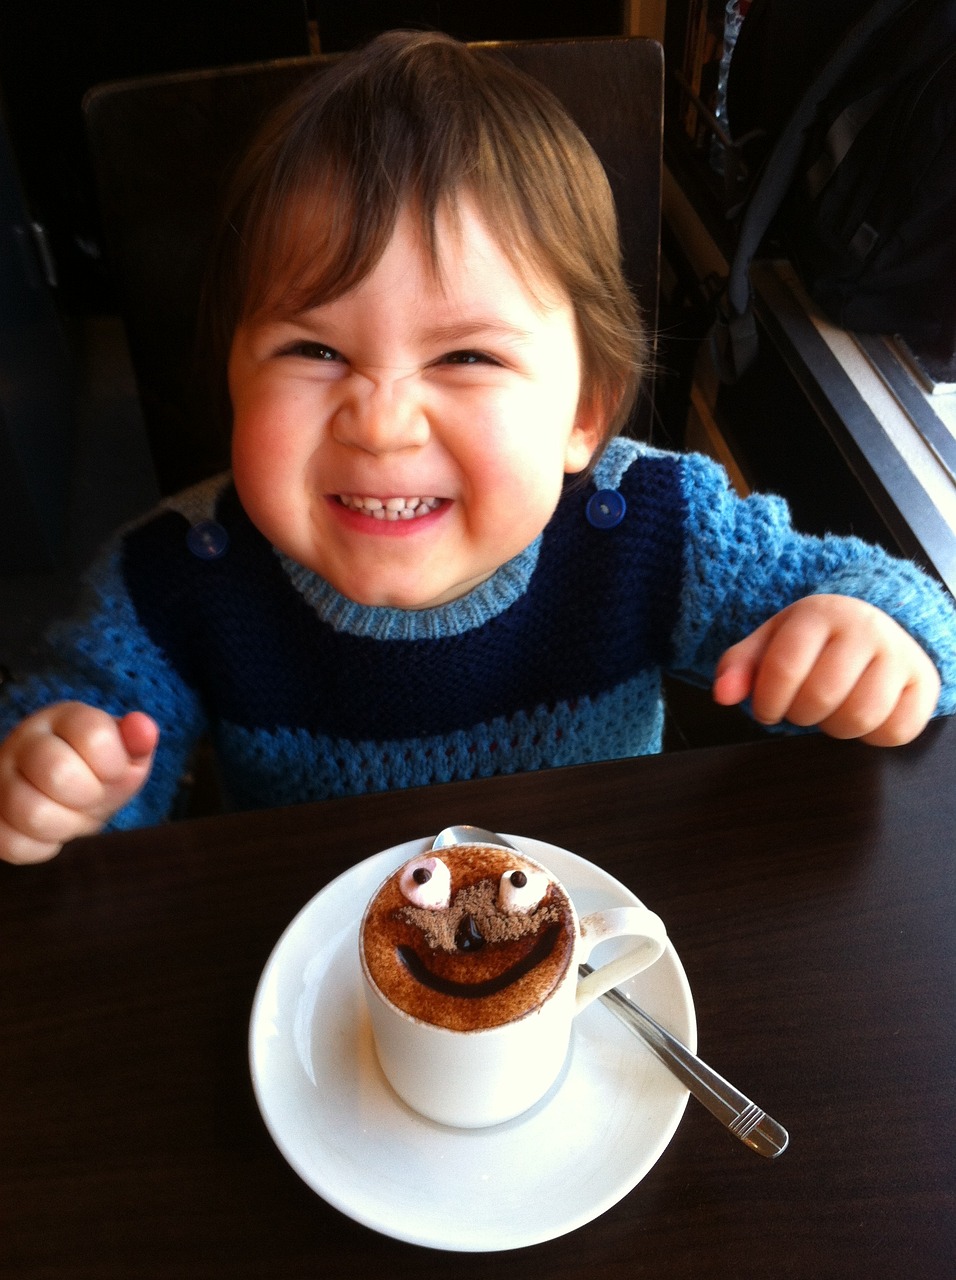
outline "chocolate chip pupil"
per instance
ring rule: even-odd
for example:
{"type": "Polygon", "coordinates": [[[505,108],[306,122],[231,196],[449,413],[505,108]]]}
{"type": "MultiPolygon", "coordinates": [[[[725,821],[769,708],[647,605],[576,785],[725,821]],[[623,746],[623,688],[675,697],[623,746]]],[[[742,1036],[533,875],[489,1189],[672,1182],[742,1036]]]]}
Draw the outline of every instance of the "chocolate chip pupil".
{"type": "Polygon", "coordinates": [[[518,869],[511,874],[510,879],[513,886],[520,889],[526,886],[527,882],[527,875],[518,869]]]}
{"type": "Polygon", "coordinates": [[[411,878],[419,885],[423,885],[431,879],[432,875],[431,871],[426,868],[423,867],[415,869],[411,878]]]}

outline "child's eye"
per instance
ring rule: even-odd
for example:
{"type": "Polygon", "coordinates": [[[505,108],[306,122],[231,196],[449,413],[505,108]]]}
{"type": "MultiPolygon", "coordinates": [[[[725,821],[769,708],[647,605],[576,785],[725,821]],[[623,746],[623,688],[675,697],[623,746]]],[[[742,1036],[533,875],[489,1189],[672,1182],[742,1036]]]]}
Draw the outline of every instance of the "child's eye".
{"type": "Polygon", "coordinates": [[[448,353],[442,357],[440,363],[459,365],[497,365],[498,361],[485,352],[473,350],[463,350],[448,353]]]}
{"type": "Polygon", "coordinates": [[[339,352],[323,343],[309,340],[296,340],[282,346],[277,353],[281,356],[290,356],[319,361],[334,362],[342,359],[339,352]]]}

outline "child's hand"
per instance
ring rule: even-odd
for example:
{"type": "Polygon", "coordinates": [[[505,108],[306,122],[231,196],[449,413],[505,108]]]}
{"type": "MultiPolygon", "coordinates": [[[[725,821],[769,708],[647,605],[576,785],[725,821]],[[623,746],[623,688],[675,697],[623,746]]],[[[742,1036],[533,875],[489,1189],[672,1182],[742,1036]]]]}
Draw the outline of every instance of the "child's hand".
{"type": "Polygon", "coordinates": [[[119,719],[80,702],[58,703],[25,719],[0,746],[0,860],[16,863],[36,863],[54,857],[69,839],[96,831],[143,786],[148,776],[159,734],[155,721],[141,712],[132,712],[119,719]]]}
{"type": "Polygon", "coordinates": [[[713,688],[714,700],[724,705],[737,704],[749,696],[755,720],[770,725],[785,720],[799,726],[815,725],[834,738],[859,738],[874,746],[895,746],[911,741],[923,730],[935,707],[940,691],[940,677],[932,661],[918,643],[882,610],[858,600],[834,594],[804,597],[767,621],[747,638],[727,650],[719,661],[713,688]]]}

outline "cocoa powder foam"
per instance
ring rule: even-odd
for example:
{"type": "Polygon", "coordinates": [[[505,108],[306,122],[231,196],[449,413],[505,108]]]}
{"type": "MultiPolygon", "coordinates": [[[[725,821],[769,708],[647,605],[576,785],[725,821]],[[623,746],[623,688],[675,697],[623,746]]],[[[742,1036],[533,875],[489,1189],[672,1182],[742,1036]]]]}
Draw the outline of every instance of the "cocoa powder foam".
{"type": "Polygon", "coordinates": [[[391,1003],[420,1020],[459,1031],[485,1029],[523,1018],[538,1008],[562,980],[572,960],[575,941],[574,911],[565,891],[539,864],[513,851],[490,846],[454,846],[407,862],[386,880],[370,901],[360,931],[366,974],[391,1003]]]}

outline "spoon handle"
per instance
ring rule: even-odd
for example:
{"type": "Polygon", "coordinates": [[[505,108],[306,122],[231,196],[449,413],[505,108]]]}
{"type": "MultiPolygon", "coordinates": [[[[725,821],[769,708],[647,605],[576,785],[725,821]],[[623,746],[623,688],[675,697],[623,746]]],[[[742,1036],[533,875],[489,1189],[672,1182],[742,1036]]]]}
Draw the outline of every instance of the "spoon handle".
{"type": "MultiPolygon", "coordinates": [[[[721,1121],[735,1137],[761,1155],[774,1159],[786,1149],[789,1139],[787,1131],[754,1103],[695,1055],[680,1041],[658,1023],[619,989],[613,988],[600,997],[618,1017],[646,1042],[655,1054],[705,1107],[721,1121]]],[[[582,975],[592,972],[591,965],[580,965],[582,975]]]]}

